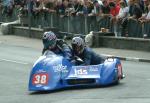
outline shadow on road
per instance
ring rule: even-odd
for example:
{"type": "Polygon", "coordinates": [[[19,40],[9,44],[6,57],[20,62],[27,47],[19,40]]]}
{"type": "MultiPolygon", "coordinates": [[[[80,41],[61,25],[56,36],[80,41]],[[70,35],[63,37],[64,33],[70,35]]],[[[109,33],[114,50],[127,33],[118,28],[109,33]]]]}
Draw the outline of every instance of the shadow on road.
{"type": "Polygon", "coordinates": [[[36,95],[47,94],[60,92],[74,90],[81,90],[90,89],[103,88],[112,88],[118,86],[119,86],[119,87],[124,85],[124,83],[121,83],[117,84],[113,84],[105,86],[99,86],[101,85],[95,86],[86,86],[72,87],[68,87],[60,89],[52,90],[46,91],[42,91],[30,92],[29,95],[36,95]]]}

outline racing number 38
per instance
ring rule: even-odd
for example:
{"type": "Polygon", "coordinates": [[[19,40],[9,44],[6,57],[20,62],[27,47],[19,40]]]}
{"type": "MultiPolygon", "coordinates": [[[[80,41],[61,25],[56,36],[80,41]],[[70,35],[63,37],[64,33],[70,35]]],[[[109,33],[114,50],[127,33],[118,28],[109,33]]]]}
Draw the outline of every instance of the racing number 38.
{"type": "Polygon", "coordinates": [[[35,85],[39,84],[46,85],[48,84],[48,74],[36,74],[33,76],[32,83],[35,85]]]}

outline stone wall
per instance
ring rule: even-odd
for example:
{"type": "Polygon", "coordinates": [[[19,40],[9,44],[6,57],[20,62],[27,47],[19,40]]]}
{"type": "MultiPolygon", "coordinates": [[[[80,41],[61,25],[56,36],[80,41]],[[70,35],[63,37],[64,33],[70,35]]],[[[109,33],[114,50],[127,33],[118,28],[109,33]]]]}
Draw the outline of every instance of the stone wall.
{"type": "Polygon", "coordinates": [[[117,38],[113,36],[104,36],[94,35],[93,42],[93,47],[106,47],[110,48],[123,49],[137,50],[144,51],[150,51],[150,39],[139,38],[135,38],[121,37],[117,37],[117,38]]]}
{"type": "MultiPolygon", "coordinates": [[[[98,32],[93,34],[93,47],[104,47],[120,49],[126,49],[135,50],[146,51],[150,51],[150,39],[138,38],[133,38],[129,37],[131,38],[125,37],[116,37],[115,38],[114,33],[102,33],[98,32]]],[[[14,35],[23,36],[34,38],[40,38],[38,39],[42,38],[42,35],[44,31],[52,30],[56,32],[57,31],[59,31],[57,34],[58,36],[63,37],[65,35],[70,36],[71,38],[72,34],[71,33],[69,34],[70,33],[60,32],[60,31],[55,28],[49,28],[43,29],[35,28],[31,28],[30,32],[28,27],[13,26],[13,33],[14,35]]]]}

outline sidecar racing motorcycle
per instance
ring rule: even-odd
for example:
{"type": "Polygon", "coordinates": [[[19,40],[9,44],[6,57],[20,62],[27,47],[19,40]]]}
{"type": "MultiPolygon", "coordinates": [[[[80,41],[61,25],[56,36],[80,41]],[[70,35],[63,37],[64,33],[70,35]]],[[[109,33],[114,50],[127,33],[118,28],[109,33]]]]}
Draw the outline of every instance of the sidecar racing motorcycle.
{"type": "Polygon", "coordinates": [[[99,85],[106,86],[112,84],[117,84],[124,77],[121,63],[119,59],[117,58],[107,58],[102,64],[85,66],[75,65],[62,56],[61,55],[57,55],[50,51],[46,51],[46,52],[44,55],[40,56],[38,60],[34,64],[30,74],[29,81],[29,85],[28,87],[29,91],[46,91],[58,89],[67,87],[80,86],[90,86],[99,85]]]}

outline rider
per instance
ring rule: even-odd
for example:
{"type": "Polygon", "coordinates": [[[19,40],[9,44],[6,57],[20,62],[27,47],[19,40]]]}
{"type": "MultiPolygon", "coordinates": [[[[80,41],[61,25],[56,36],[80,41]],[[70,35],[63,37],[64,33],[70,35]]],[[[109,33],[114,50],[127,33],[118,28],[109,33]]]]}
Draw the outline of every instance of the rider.
{"type": "Polygon", "coordinates": [[[42,53],[43,55],[45,51],[48,50],[49,50],[55,53],[56,54],[64,54],[62,55],[68,59],[71,59],[72,53],[71,54],[71,49],[69,47],[63,40],[57,39],[56,35],[51,31],[47,31],[49,32],[44,32],[42,40],[43,42],[44,47],[42,53]]]}
{"type": "Polygon", "coordinates": [[[104,62],[104,57],[101,56],[97,54],[89,48],[90,47],[85,46],[85,44],[84,40],[80,37],[74,37],[72,40],[72,41],[71,45],[72,43],[73,55],[78,57],[82,59],[83,61],[83,63],[79,65],[95,65],[99,64],[103,62],[104,62]]]}

